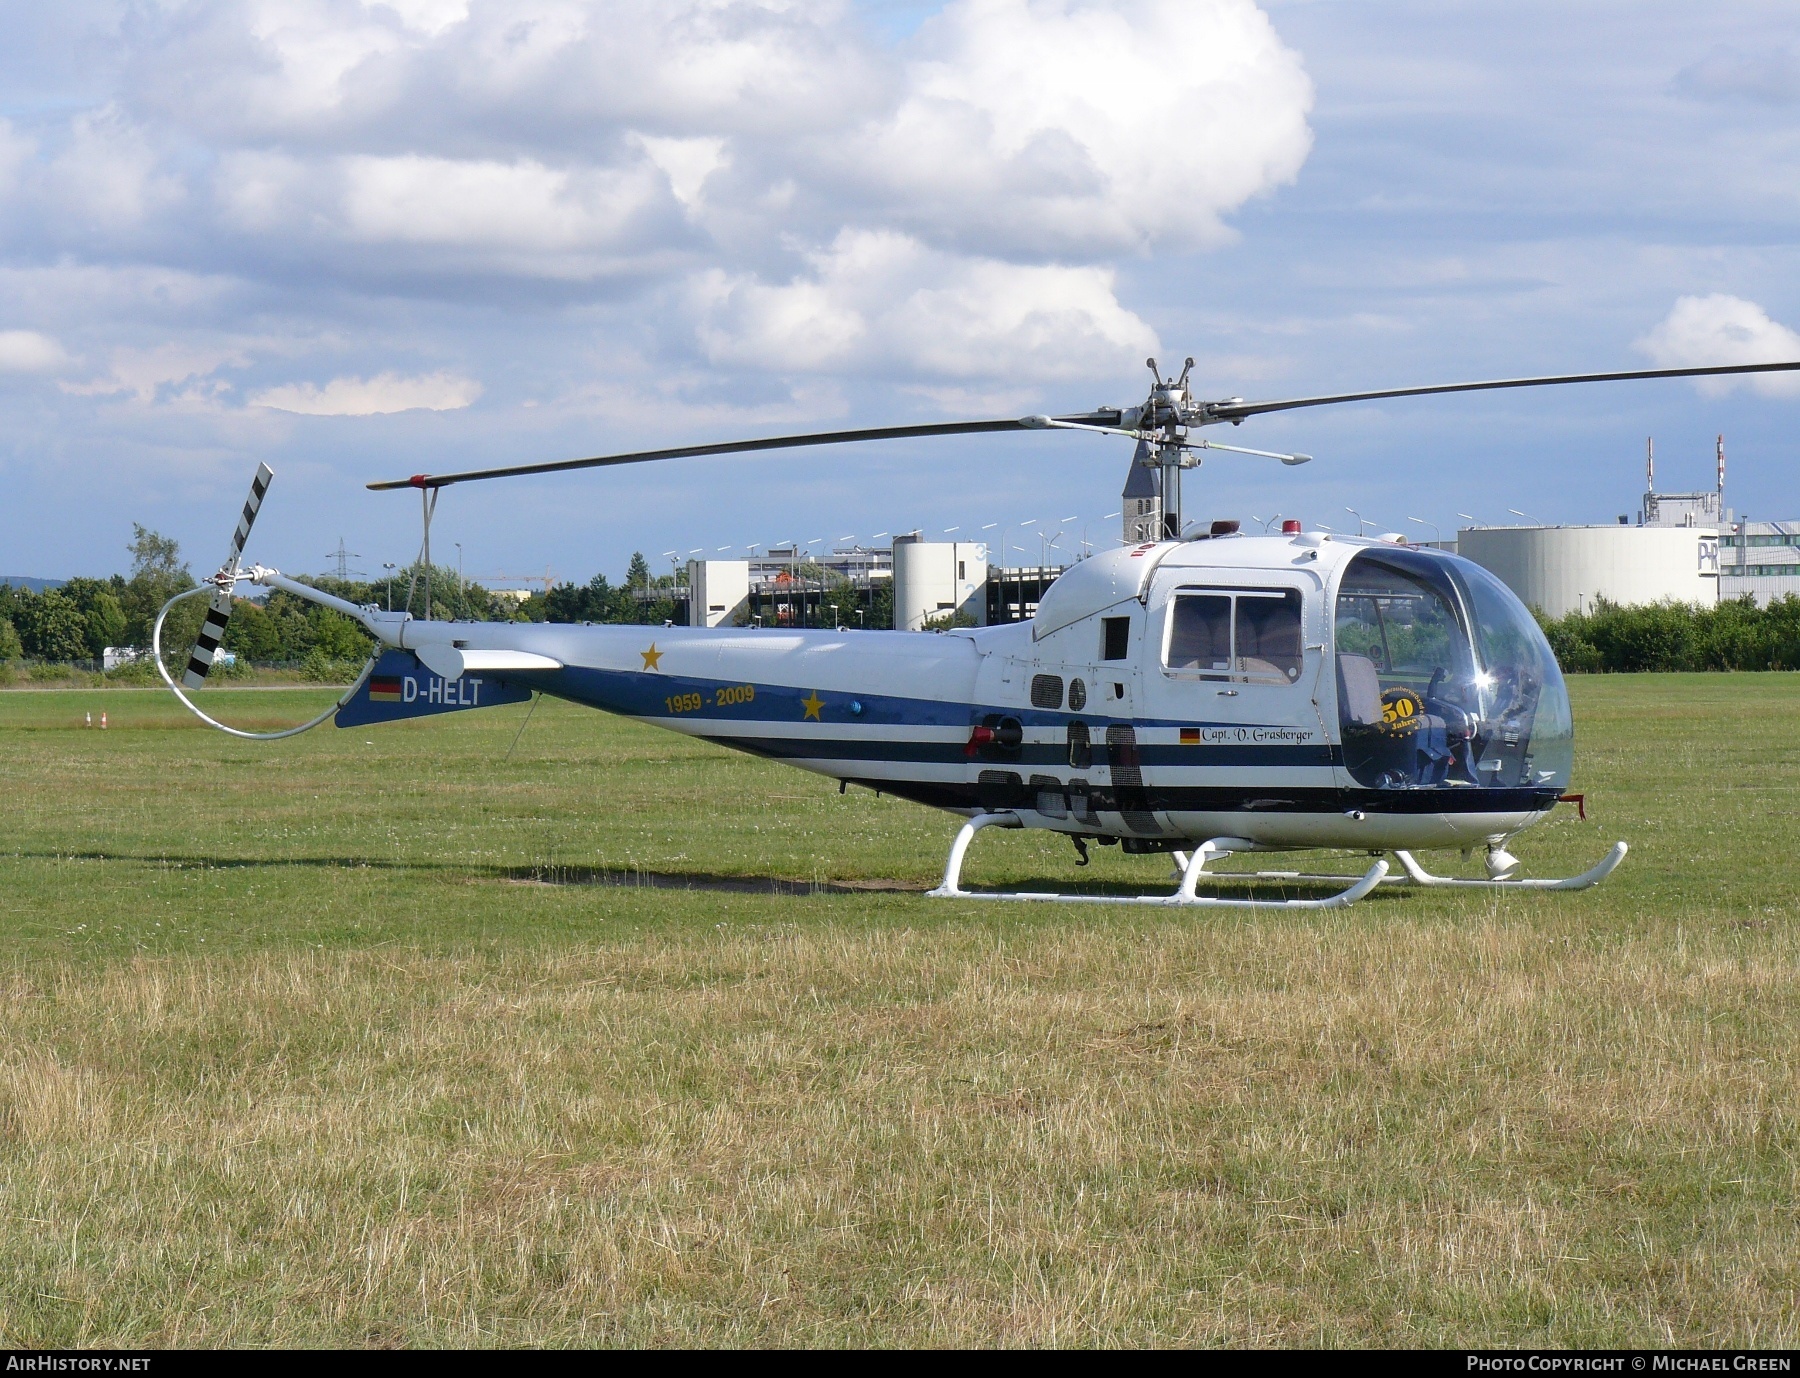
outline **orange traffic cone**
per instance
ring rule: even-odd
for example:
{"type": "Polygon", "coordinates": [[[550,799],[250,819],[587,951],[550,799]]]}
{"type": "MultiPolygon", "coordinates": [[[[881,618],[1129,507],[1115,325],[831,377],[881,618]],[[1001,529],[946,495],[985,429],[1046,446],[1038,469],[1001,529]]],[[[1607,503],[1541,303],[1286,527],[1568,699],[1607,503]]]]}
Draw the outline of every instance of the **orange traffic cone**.
{"type": "Polygon", "coordinates": [[[108,720],[106,712],[103,710],[100,721],[100,726],[104,731],[108,726],[108,720]]]}

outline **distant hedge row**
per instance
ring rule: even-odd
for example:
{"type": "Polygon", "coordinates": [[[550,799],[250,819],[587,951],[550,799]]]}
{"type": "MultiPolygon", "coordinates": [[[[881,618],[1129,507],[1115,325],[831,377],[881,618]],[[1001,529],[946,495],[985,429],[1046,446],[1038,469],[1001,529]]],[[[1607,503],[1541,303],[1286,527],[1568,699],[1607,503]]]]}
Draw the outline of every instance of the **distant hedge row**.
{"type": "Polygon", "coordinates": [[[1669,671],[1800,670],[1800,598],[1790,594],[1760,609],[1749,596],[1705,608],[1674,602],[1624,608],[1601,600],[1592,612],[1539,620],[1565,673],[1669,671]]]}

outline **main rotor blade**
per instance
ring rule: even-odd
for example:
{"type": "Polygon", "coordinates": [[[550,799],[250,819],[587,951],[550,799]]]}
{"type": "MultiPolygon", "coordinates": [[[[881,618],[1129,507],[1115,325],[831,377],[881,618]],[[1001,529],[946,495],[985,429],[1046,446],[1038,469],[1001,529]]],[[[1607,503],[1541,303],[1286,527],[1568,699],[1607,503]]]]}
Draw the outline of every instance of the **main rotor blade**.
{"type": "Polygon", "coordinates": [[[1800,361],[1774,363],[1560,375],[1402,388],[1262,402],[1226,402],[1207,405],[1206,411],[1217,419],[1234,421],[1265,413],[1367,400],[1606,381],[1750,374],[1800,370],[1800,361]]]}
{"type": "MultiPolygon", "coordinates": [[[[859,429],[687,446],[569,460],[520,465],[436,475],[418,474],[408,479],[372,482],[366,487],[379,491],[409,488],[434,489],[469,481],[548,473],[670,459],[855,442],[988,433],[1035,429],[1020,418],[859,429]]],[[[1086,415],[1057,420],[1081,421],[1089,419],[1086,415]]],[[[1095,414],[1116,418],[1116,413],[1095,414]]]]}

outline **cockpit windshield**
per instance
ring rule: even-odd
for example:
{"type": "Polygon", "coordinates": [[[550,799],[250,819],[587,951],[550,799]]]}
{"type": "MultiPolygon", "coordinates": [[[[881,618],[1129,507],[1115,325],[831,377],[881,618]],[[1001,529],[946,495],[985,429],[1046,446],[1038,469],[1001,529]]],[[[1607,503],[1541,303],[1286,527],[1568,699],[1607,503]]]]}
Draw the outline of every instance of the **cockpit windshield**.
{"type": "Polygon", "coordinates": [[[1399,548],[1365,550],[1351,561],[1340,584],[1336,609],[1337,689],[1346,768],[1360,785],[1383,789],[1457,787],[1565,789],[1572,764],[1572,722],[1566,689],[1550,648],[1532,616],[1506,587],[1480,566],[1446,554],[1399,548]]]}

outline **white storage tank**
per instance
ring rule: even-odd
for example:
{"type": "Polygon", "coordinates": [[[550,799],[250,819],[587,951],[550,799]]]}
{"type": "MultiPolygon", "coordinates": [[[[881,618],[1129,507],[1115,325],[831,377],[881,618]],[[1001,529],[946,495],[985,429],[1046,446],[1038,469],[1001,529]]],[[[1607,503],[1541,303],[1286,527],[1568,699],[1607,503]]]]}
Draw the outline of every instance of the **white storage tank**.
{"type": "Polygon", "coordinates": [[[1718,537],[1716,529],[1700,527],[1619,526],[1477,527],[1458,531],[1456,552],[1491,571],[1527,605],[1554,619],[1579,611],[1592,612],[1598,598],[1620,605],[1644,605],[1670,600],[1711,607],[1718,602],[1718,537]]]}
{"type": "Polygon", "coordinates": [[[985,623],[985,588],[987,576],[987,546],[979,542],[925,542],[917,532],[893,539],[894,626],[898,630],[920,631],[928,620],[964,612],[978,624],[985,623]]]}

